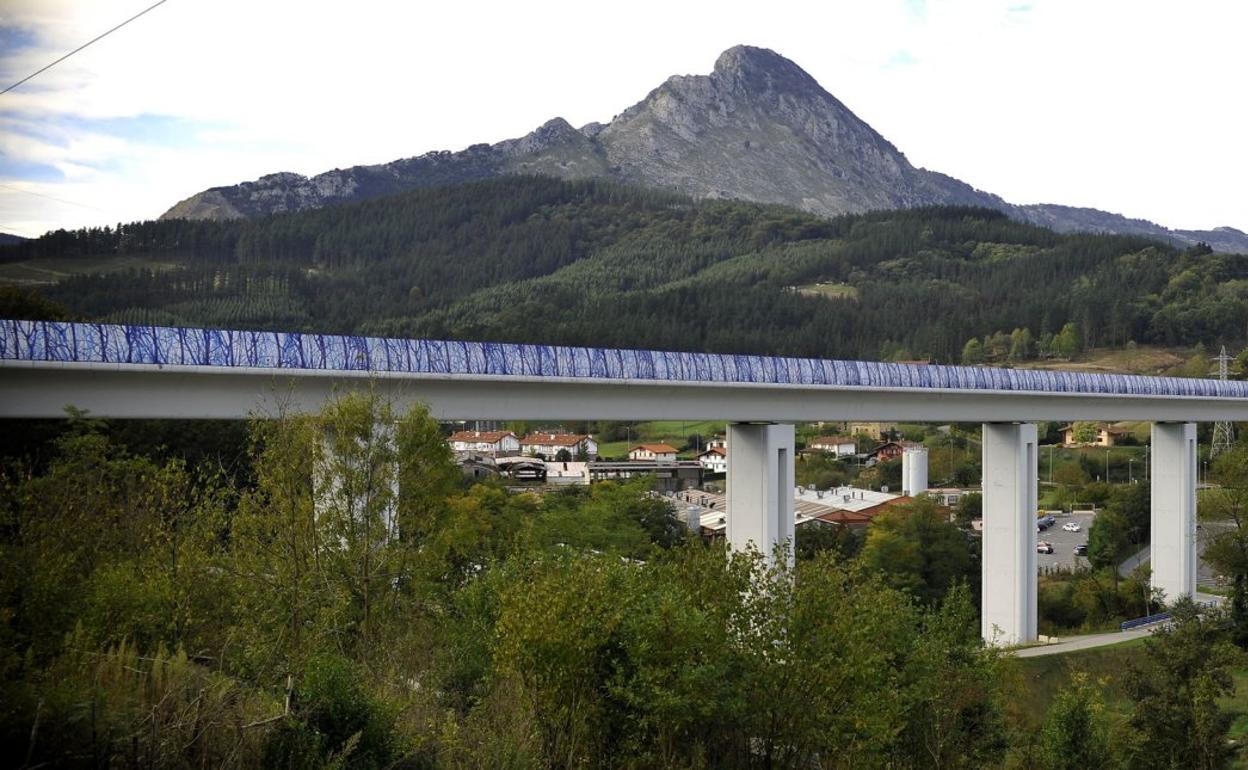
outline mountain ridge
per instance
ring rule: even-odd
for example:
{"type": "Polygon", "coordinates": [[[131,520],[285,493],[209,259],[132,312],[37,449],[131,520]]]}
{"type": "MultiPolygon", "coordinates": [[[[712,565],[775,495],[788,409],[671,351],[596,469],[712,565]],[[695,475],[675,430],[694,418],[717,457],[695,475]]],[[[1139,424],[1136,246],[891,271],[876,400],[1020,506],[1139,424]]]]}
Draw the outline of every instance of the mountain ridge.
{"type": "Polygon", "coordinates": [[[1248,235],[1229,226],[1208,230],[1173,230],[1152,222],[1093,209],[1053,204],[1013,204],[943,173],[913,166],[900,150],[825,89],[796,63],[769,49],[737,45],[720,54],[709,75],[673,75],[606,124],[590,123],[578,129],[558,116],[523,137],[470,146],[459,152],[436,151],[387,163],[335,169],[310,177],[283,171],[244,183],[207,189],[172,206],[161,218],[221,219],[257,217],[376,197],[411,189],[457,183],[510,174],[538,174],[570,179],[598,177],[705,198],[723,198],[787,205],[822,216],[932,205],[975,205],[997,209],[1018,220],[1060,231],[1144,235],[1186,245],[1204,242],[1221,251],[1248,252],[1248,235]]]}

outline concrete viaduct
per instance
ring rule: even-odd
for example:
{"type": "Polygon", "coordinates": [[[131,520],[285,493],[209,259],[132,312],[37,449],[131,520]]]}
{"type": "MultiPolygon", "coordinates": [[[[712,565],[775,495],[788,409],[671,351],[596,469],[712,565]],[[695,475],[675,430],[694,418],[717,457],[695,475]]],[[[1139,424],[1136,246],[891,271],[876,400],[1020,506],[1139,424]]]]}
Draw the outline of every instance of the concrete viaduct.
{"type": "Polygon", "coordinates": [[[728,541],[736,549],[753,543],[765,551],[794,536],[794,422],[848,420],[983,423],[983,637],[991,644],[1023,644],[1037,637],[1036,570],[1037,420],[1135,420],[1152,422],[1152,580],[1172,600],[1196,588],[1196,421],[1248,421],[1248,383],[1087,373],[452,341],[390,339],[312,334],[5,320],[0,321],[0,418],[60,418],[69,404],[106,418],[240,418],[284,410],[315,410],[344,386],[369,385],[397,404],[423,402],[437,419],[725,420],[728,424],[728,541]]]}

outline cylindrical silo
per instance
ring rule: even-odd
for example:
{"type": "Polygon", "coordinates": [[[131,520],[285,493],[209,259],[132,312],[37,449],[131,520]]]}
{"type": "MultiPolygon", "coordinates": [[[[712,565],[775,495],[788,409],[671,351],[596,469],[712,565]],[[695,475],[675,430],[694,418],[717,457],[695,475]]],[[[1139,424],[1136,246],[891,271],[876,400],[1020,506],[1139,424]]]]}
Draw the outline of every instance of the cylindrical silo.
{"type": "Polygon", "coordinates": [[[926,447],[920,446],[916,447],[908,447],[904,450],[902,460],[902,494],[909,496],[924,494],[928,488],[928,451],[926,447]]]}

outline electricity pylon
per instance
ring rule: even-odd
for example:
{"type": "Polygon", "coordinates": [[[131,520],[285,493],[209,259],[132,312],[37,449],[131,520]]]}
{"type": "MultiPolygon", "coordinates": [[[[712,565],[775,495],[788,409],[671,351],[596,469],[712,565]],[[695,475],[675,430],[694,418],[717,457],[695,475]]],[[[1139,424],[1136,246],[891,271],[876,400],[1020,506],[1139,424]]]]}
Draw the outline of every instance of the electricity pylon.
{"type": "MultiPolygon", "coordinates": [[[[1218,421],[1214,425],[1209,455],[1210,460],[1223,452],[1230,450],[1234,442],[1234,431],[1233,424],[1228,421],[1218,421]]],[[[1220,380],[1228,380],[1228,364],[1232,359],[1228,354],[1226,348],[1222,346],[1220,355],[1215,359],[1218,363],[1218,375],[1220,380]]]]}

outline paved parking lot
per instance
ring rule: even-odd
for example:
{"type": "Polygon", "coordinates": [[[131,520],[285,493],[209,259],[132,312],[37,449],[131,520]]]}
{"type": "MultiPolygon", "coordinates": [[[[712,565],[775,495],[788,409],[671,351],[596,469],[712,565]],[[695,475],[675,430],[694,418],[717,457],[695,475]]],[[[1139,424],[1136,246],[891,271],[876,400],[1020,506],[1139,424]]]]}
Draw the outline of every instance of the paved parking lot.
{"type": "Polygon", "coordinates": [[[1088,530],[1096,515],[1089,512],[1078,512],[1067,515],[1056,515],[1057,522],[1045,531],[1037,533],[1037,540],[1052,543],[1055,552],[1051,554],[1037,553],[1037,564],[1039,568],[1060,566],[1069,568],[1088,565],[1086,557],[1073,555],[1074,545],[1087,543],[1088,530]],[[1076,533],[1064,531],[1061,526],[1072,521],[1080,525],[1081,531],[1076,533]]]}

